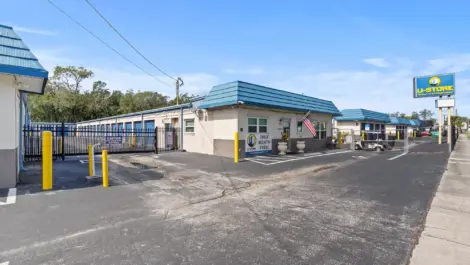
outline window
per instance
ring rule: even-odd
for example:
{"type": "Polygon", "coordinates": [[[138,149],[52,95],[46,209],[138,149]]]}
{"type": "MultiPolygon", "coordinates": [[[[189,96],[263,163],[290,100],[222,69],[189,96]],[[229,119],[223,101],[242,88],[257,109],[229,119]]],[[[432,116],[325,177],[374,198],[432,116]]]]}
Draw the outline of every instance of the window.
{"type": "Polygon", "coordinates": [[[186,119],[184,120],[185,126],[185,132],[190,133],[194,133],[194,119],[186,119]]]}
{"type": "Polygon", "coordinates": [[[262,133],[267,133],[267,119],[261,119],[261,118],[257,121],[259,121],[259,132],[262,133]]]}
{"type": "Polygon", "coordinates": [[[316,136],[313,137],[313,139],[318,140],[322,139],[326,139],[326,122],[313,122],[314,125],[316,130],[316,136]]]}
{"type": "Polygon", "coordinates": [[[297,132],[302,132],[302,130],[303,122],[299,121],[301,122],[297,122],[297,132]]]}
{"type": "Polygon", "coordinates": [[[267,119],[265,118],[248,118],[248,133],[267,133],[267,119]]]}
{"type": "Polygon", "coordinates": [[[248,132],[251,133],[257,133],[257,119],[255,118],[248,118],[248,132]]]}

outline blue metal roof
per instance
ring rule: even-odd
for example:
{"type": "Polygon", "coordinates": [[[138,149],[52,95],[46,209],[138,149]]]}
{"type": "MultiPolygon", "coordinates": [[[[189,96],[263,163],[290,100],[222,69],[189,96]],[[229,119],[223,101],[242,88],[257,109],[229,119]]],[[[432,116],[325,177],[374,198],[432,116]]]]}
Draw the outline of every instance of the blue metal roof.
{"type": "Polygon", "coordinates": [[[413,127],[420,127],[424,126],[424,122],[418,119],[412,119],[414,120],[410,120],[410,124],[411,123],[413,127]]]}
{"type": "Polygon", "coordinates": [[[298,111],[305,112],[309,111],[313,112],[330,114],[334,116],[338,116],[341,115],[339,111],[333,102],[299,94],[262,86],[240,81],[236,81],[228,83],[214,86],[204,100],[200,107],[204,109],[240,104],[271,108],[298,111]]]}
{"type": "Polygon", "coordinates": [[[387,124],[398,125],[403,125],[412,126],[411,122],[409,122],[411,121],[405,118],[395,117],[390,117],[390,122],[387,124]]]}
{"type": "Polygon", "coordinates": [[[6,26],[0,24],[0,73],[41,78],[45,79],[42,90],[44,90],[48,77],[48,72],[43,67],[18,35],[14,31],[12,27],[6,26]]]}
{"type": "Polygon", "coordinates": [[[387,114],[369,110],[363,109],[346,109],[341,111],[342,116],[341,116],[334,118],[338,121],[380,121],[386,123],[388,123],[390,120],[387,114]]]}

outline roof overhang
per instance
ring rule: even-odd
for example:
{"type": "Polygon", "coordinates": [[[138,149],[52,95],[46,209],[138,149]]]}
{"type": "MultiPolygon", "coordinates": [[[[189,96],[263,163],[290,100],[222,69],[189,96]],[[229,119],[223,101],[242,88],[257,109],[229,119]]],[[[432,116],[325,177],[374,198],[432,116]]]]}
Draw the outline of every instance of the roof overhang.
{"type": "Polygon", "coordinates": [[[0,74],[14,75],[15,80],[18,90],[28,93],[40,94],[44,94],[45,89],[48,79],[48,72],[44,70],[29,68],[8,65],[0,64],[0,74]]]}

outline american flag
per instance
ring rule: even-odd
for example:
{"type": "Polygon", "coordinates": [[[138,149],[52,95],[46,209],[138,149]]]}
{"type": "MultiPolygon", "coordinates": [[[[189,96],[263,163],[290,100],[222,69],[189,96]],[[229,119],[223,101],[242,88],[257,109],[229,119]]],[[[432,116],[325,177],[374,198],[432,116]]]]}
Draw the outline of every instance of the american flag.
{"type": "Polygon", "coordinates": [[[316,137],[316,132],[315,125],[308,119],[308,115],[307,115],[302,119],[304,120],[302,120],[305,126],[307,127],[314,137],[316,137]]]}

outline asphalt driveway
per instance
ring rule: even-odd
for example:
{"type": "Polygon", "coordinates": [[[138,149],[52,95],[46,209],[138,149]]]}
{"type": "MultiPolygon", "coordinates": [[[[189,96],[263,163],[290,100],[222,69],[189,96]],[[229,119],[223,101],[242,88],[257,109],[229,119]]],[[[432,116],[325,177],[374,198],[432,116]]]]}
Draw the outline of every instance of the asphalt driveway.
{"type": "Polygon", "coordinates": [[[220,171],[200,170],[162,159],[159,166],[137,169],[124,160],[110,166],[119,185],[107,189],[92,187],[19,196],[15,204],[0,207],[0,262],[9,261],[10,265],[25,264],[281,264],[406,264],[422,225],[423,220],[446,164],[447,157],[445,145],[424,144],[414,148],[412,153],[393,160],[388,160],[397,153],[357,157],[296,167],[277,173],[238,176],[233,169],[229,175],[220,171]],[[131,183],[128,179],[138,179],[148,174],[146,181],[131,183]]]}

